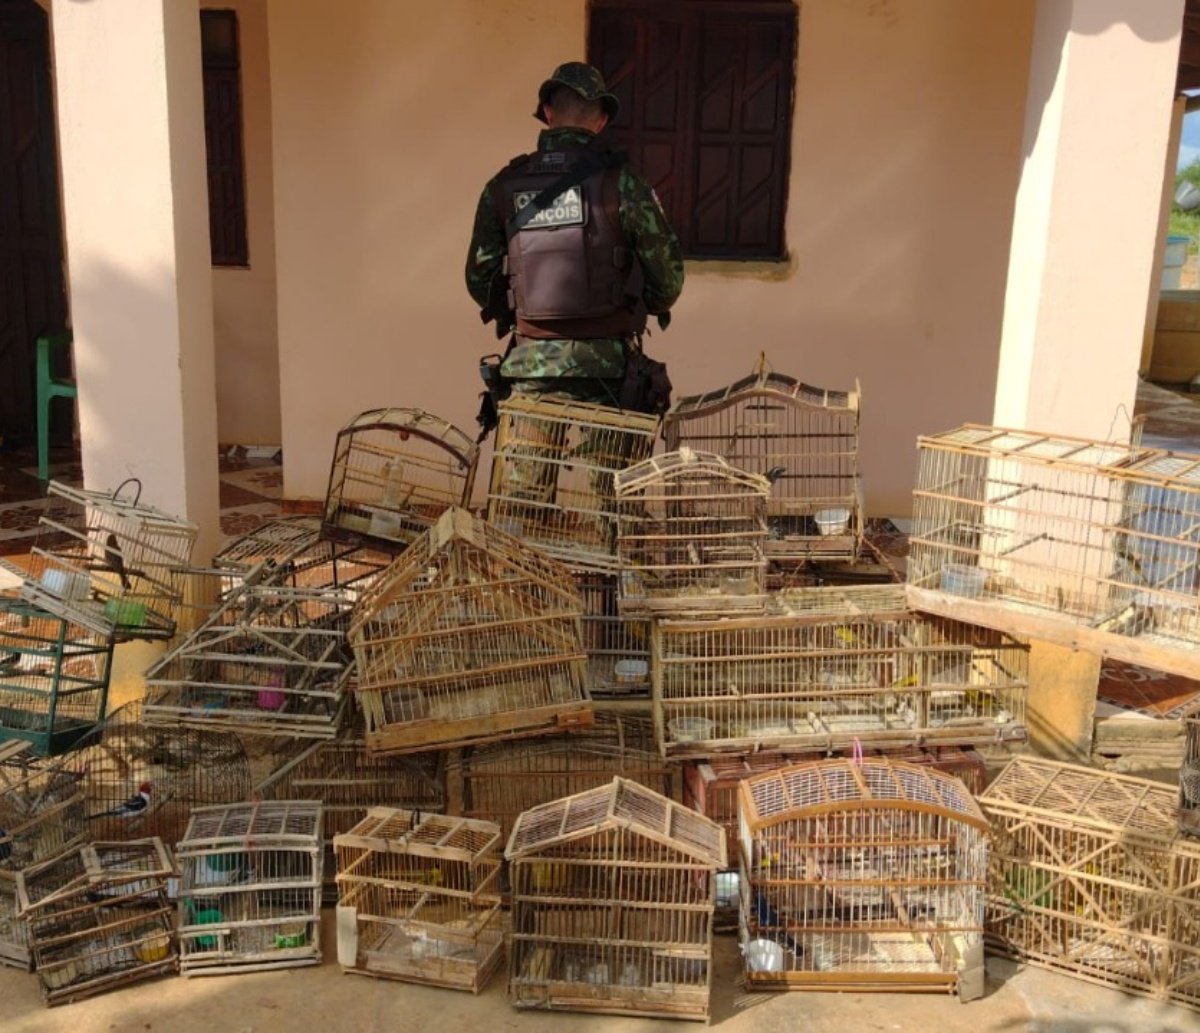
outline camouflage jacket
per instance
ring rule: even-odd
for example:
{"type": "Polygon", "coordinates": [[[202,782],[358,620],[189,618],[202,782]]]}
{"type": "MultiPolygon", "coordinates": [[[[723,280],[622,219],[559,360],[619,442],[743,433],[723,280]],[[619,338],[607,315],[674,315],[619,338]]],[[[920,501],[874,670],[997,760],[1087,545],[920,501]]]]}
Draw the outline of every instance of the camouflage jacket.
{"type": "MultiPolygon", "coordinates": [[[[618,181],[619,213],[622,230],[641,263],[645,281],[643,295],[649,314],[667,313],[682,291],[684,272],[679,241],[648,182],[630,168],[622,167],[618,181]]],[[[504,362],[503,375],[511,378],[595,377],[619,379],[624,373],[624,348],[620,340],[519,340],[504,362]]],[[[466,266],[466,284],[471,297],[482,307],[486,306],[491,282],[509,249],[504,225],[498,217],[492,195],[495,177],[486,184],[478,203],[466,266]]],[[[538,150],[586,146],[595,138],[588,130],[565,128],[540,132],[538,150]]]]}

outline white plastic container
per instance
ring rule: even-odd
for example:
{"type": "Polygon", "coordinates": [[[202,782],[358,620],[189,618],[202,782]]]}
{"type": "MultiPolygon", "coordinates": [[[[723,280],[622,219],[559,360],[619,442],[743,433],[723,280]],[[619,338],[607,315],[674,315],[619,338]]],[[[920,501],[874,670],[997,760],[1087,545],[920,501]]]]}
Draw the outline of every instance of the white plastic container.
{"type": "Polygon", "coordinates": [[[942,567],[939,585],[943,591],[956,595],[974,598],[982,595],[988,579],[988,570],[964,564],[952,564],[942,567]]]}
{"type": "Polygon", "coordinates": [[[614,676],[617,683],[622,684],[642,684],[648,679],[649,666],[647,661],[639,659],[624,659],[617,661],[614,665],[614,676]]]}
{"type": "Polygon", "coordinates": [[[707,739],[711,738],[715,727],[715,721],[702,717],[679,717],[668,721],[668,730],[673,741],[678,742],[687,742],[707,739]]]}
{"type": "Polygon", "coordinates": [[[835,507],[816,511],[813,517],[821,536],[841,535],[847,532],[850,516],[850,510],[843,507],[835,507]]]}
{"type": "Polygon", "coordinates": [[[1185,236],[1170,235],[1167,239],[1164,255],[1161,282],[1161,288],[1165,290],[1178,290],[1181,286],[1182,269],[1186,262],[1188,249],[1192,238],[1185,236]]]}
{"type": "Polygon", "coordinates": [[[749,941],[740,948],[742,952],[748,969],[752,972],[783,972],[784,951],[780,945],[772,941],[760,938],[749,941]]]}

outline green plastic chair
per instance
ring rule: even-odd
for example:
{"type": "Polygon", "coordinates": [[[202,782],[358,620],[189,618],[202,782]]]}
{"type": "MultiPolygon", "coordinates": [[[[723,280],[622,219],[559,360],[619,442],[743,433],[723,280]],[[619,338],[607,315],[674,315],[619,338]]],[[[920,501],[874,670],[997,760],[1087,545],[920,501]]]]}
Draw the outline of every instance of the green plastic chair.
{"type": "Polygon", "coordinates": [[[52,398],[57,397],[77,398],[77,386],[73,380],[57,379],[52,374],[52,359],[55,349],[70,348],[73,338],[72,332],[68,330],[60,333],[41,336],[36,341],[36,365],[38,460],[38,476],[41,481],[48,481],[50,404],[52,398]]]}

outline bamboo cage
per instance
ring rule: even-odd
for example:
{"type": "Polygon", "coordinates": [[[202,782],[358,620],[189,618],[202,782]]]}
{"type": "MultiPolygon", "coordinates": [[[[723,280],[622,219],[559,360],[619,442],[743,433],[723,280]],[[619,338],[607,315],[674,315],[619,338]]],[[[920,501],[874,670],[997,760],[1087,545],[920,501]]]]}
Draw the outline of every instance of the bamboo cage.
{"type": "Polygon", "coordinates": [[[514,394],[501,404],[487,505],[487,519],[503,530],[574,568],[616,571],[616,510],[613,489],[613,474],[650,456],[659,424],[657,416],[612,409],[603,406],[514,394]]]}
{"type": "Polygon", "coordinates": [[[1179,774],[1179,826],[1182,832],[1195,836],[1200,836],[1200,713],[1193,712],[1184,719],[1185,740],[1184,755],[1179,774]]]}
{"type": "Polygon", "coordinates": [[[17,598],[0,598],[0,740],[23,739],[41,754],[59,754],[71,748],[103,719],[107,705],[114,638],[17,598]]]}
{"type": "Polygon", "coordinates": [[[961,781],[928,766],[868,758],[811,761],[748,778],[739,789],[741,936],[747,986],[758,989],[957,992],[962,1001],[983,995],[983,926],[988,857],[987,821],[961,781]]]}
{"type": "Polygon", "coordinates": [[[479,993],[501,963],[504,943],[501,917],[500,876],[503,843],[495,823],[394,808],[374,807],[353,829],[334,838],[338,862],[338,958],[345,971],[479,993]]]}
{"type": "Polygon", "coordinates": [[[497,822],[506,841],[521,814],[531,808],[610,783],[615,775],[637,783],[668,797],[674,796],[675,770],[662,760],[656,747],[650,719],[626,714],[599,713],[592,728],[567,735],[549,736],[534,742],[512,742],[472,748],[452,767],[452,774],[461,778],[464,815],[497,822]]]}
{"type": "Polygon", "coordinates": [[[175,970],[178,964],[173,907],[168,898],[168,882],[173,876],[172,862],[161,840],[148,839],[123,843],[94,842],[78,848],[17,876],[17,891],[23,919],[27,922],[36,971],[47,1003],[54,1006],[87,997],[175,970]]]}
{"type": "Polygon", "coordinates": [[[351,601],[341,589],[303,589],[269,585],[245,585],[222,604],[190,635],[146,671],[147,692],[143,712],[145,721],[152,725],[223,729],[249,735],[331,738],[335,735],[337,707],[350,675],[350,658],[345,632],[351,601]]]}
{"type": "Polygon", "coordinates": [[[586,687],[592,699],[633,700],[650,699],[650,618],[621,615],[618,609],[619,575],[614,573],[587,571],[573,574],[583,602],[582,633],[584,650],[587,656],[586,687]]]}
{"type": "Polygon", "coordinates": [[[765,477],[735,469],[718,455],[683,449],[649,458],[614,475],[618,509],[618,555],[621,567],[620,607],[622,614],[724,615],[737,611],[763,611],[766,601],[765,506],[771,485],[765,477]]]}
{"type": "Polygon", "coordinates": [[[1100,984],[1198,1009],[1200,1000],[1200,843],[1178,831],[1176,789],[1166,784],[1028,757],[1017,757],[1005,767],[978,801],[993,827],[986,918],[987,943],[990,950],[1100,984]]]}
{"type": "Polygon", "coordinates": [[[178,907],[181,972],[185,975],[231,974],[316,964],[321,960],[320,937],[323,849],[321,804],[313,801],[271,801],[194,809],[186,832],[175,851],[181,877],[178,907]]]}
{"type": "Polygon", "coordinates": [[[965,424],[956,430],[918,440],[920,456],[907,570],[909,598],[915,608],[1193,678],[1200,677],[1200,457],[1141,447],[965,424]]]}
{"type": "Polygon", "coordinates": [[[1029,647],[1000,633],[907,610],[902,586],[799,589],[776,596],[771,615],[713,620],[657,620],[652,631],[652,670],[656,732],[665,757],[703,759],[719,754],[760,751],[825,752],[861,745],[879,749],[921,745],[965,745],[1024,739],[1029,647]]]}
{"type": "Polygon", "coordinates": [[[184,834],[193,807],[237,802],[246,799],[251,787],[250,762],[240,738],[232,732],[218,728],[164,727],[145,723],[141,703],[135,700],[117,709],[64,761],[80,774],[86,808],[88,829],[92,837],[113,842],[153,837],[175,844],[184,834]],[[145,807],[137,804],[145,792],[145,807]]]}
{"type": "Polygon", "coordinates": [[[111,492],[88,491],[52,481],[48,485],[46,506],[30,556],[29,575],[20,591],[22,598],[47,611],[104,636],[116,634],[121,639],[169,639],[175,634],[177,613],[183,598],[185,573],[198,532],[198,526],[140,503],[141,483],[131,478],[111,492]],[[135,487],[132,499],[121,494],[128,484],[135,487]]]}
{"type": "Polygon", "coordinates": [[[612,783],[528,810],[520,816],[506,846],[512,889],[512,931],[510,943],[510,996],[515,1006],[702,1020],[709,1018],[716,872],[726,865],[724,838],[718,825],[629,779],[613,778],[612,783]]]}
{"type": "Polygon", "coordinates": [[[370,540],[393,550],[405,548],[451,506],[466,506],[470,503],[479,447],[461,430],[444,420],[419,409],[391,408],[362,412],[341,429],[336,438],[322,530],[327,537],[353,541],[370,540]]]}
{"type": "Polygon", "coordinates": [[[368,749],[376,754],[412,752],[542,734],[590,722],[591,714],[583,684],[585,658],[580,638],[581,599],[567,569],[460,508],[446,512],[360,599],[350,633],[357,660],[357,699],[366,719],[368,749]]]}
{"type": "Polygon", "coordinates": [[[764,362],[756,372],[725,388],[679,399],[664,418],[664,437],[669,451],[685,447],[716,453],[740,470],[772,478],[772,491],[767,503],[767,556],[780,562],[813,561],[856,561],[862,547],[864,514],[861,478],[858,463],[861,390],[841,391],[816,388],[765,368],[764,362]]]}

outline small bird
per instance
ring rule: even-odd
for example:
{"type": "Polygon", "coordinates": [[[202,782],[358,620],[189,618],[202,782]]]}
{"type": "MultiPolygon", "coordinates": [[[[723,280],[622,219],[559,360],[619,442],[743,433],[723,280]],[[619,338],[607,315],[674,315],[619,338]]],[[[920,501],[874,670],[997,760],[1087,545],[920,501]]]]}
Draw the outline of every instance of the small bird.
{"type": "Polygon", "coordinates": [[[0,658],[0,675],[6,675],[11,673],[18,668],[21,657],[19,652],[14,651],[6,654],[0,658]]]}
{"type": "Polygon", "coordinates": [[[108,560],[106,569],[110,569],[117,574],[125,591],[131,588],[131,583],[126,571],[124,558],[118,538],[114,533],[110,532],[107,536],[105,544],[105,550],[108,560]]]}
{"type": "Polygon", "coordinates": [[[773,484],[778,480],[787,472],[785,467],[781,465],[777,465],[768,470],[764,475],[769,484],[773,484]]]}
{"type": "Polygon", "coordinates": [[[803,956],[803,946],[787,931],[787,927],[781,917],[762,892],[755,893],[755,917],[759,927],[758,934],[786,946],[798,957],[803,956]]]}
{"type": "Polygon", "coordinates": [[[150,782],[142,782],[139,786],[138,793],[134,796],[112,809],[88,815],[90,821],[101,817],[112,816],[123,818],[131,818],[144,813],[150,805],[152,786],[150,782]]]}

